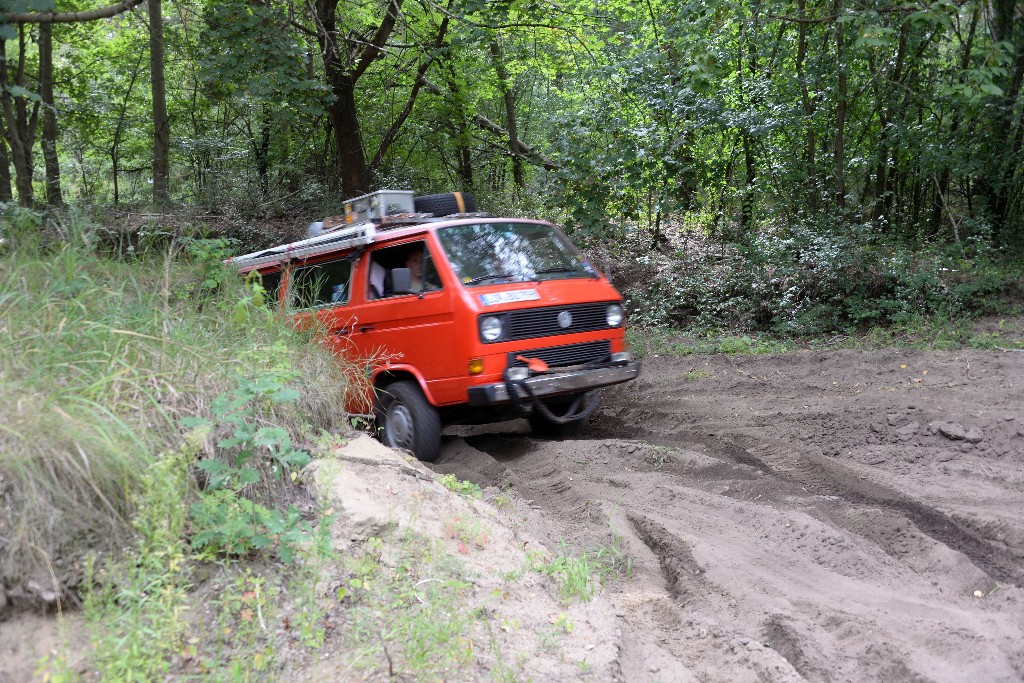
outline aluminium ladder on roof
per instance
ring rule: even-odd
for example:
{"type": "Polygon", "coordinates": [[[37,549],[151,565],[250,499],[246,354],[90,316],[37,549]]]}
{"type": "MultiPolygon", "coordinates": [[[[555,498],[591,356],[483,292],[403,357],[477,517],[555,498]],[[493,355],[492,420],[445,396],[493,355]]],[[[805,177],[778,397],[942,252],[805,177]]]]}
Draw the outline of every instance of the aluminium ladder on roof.
{"type": "Polygon", "coordinates": [[[300,258],[304,258],[347,248],[366,245],[372,243],[379,232],[415,224],[439,222],[457,219],[491,217],[486,212],[467,212],[438,217],[430,213],[400,214],[366,222],[343,229],[332,230],[311,238],[231,258],[225,260],[225,264],[243,272],[262,265],[300,258]]]}
{"type": "Polygon", "coordinates": [[[343,249],[370,244],[378,232],[374,223],[367,222],[347,228],[324,233],[317,236],[296,242],[227,259],[225,264],[240,271],[246,271],[262,265],[300,258],[305,258],[343,249]]]}

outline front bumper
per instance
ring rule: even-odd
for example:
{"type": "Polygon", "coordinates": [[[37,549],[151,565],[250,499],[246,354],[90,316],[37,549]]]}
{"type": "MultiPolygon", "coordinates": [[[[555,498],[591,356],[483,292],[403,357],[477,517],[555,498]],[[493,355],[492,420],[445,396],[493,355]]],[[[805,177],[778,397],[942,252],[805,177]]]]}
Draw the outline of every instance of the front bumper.
{"type": "MultiPolygon", "coordinates": [[[[623,364],[610,365],[602,367],[541,374],[522,380],[536,397],[552,396],[562,394],[572,394],[630,381],[639,375],[641,365],[639,361],[628,361],[623,364]]],[[[505,382],[469,387],[469,405],[474,406],[486,406],[504,403],[512,400],[505,382]]],[[[515,386],[520,399],[528,399],[528,395],[522,388],[515,386]]]]}

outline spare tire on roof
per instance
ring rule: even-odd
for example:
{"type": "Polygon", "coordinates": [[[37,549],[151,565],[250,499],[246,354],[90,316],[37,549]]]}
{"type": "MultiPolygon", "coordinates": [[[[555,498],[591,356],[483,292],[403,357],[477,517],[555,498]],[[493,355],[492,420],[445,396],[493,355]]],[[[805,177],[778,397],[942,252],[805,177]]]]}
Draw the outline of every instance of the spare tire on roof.
{"type": "Polygon", "coordinates": [[[437,216],[445,216],[460,213],[472,213],[478,210],[473,194],[456,192],[414,197],[414,208],[417,213],[431,213],[437,216]]]}

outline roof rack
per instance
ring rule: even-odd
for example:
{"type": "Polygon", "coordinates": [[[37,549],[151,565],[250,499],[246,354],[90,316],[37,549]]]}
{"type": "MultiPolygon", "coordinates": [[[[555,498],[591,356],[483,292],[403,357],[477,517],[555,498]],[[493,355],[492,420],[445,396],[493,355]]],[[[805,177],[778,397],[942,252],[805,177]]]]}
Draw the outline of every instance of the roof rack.
{"type": "Polygon", "coordinates": [[[226,264],[240,271],[252,269],[261,265],[299,258],[304,258],[342,249],[370,244],[377,233],[376,225],[370,221],[356,225],[324,233],[304,240],[227,259],[226,264]]]}
{"type": "Polygon", "coordinates": [[[430,213],[415,212],[413,191],[382,190],[348,200],[344,204],[345,212],[343,216],[328,217],[310,226],[322,231],[299,241],[227,259],[226,264],[240,271],[246,271],[264,265],[282,261],[309,257],[347,248],[371,244],[378,232],[410,225],[470,218],[491,217],[485,212],[462,213],[440,216],[430,213]]]}
{"type": "Polygon", "coordinates": [[[385,216],[373,223],[378,224],[379,230],[387,230],[410,225],[425,223],[448,221],[470,218],[482,218],[491,217],[491,215],[485,212],[473,212],[471,213],[457,213],[440,216],[430,213],[397,214],[393,215],[385,216]]]}

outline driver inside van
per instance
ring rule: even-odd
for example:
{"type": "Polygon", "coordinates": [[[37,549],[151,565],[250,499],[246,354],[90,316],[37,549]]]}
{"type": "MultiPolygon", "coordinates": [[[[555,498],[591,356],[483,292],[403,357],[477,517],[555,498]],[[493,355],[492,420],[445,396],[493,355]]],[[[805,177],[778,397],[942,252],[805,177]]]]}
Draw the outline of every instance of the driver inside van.
{"type": "Polygon", "coordinates": [[[410,287],[410,291],[416,292],[420,292],[424,290],[424,279],[423,275],[424,267],[424,255],[422,249],[417,249],[409,253],[406,262],[406,267],[410,269],[411,276],[410,287]]]}
{"type": "Polygon", "coordinates": [[[410,291],[417,292],[441,290],[441,283],[433,264],[426,256],[425,247],[419,247],[410,252],[406,259],[405,266],[410,269],[411,278],[410,291]]]}
{"type": "Polygon", "coordinates": [[[387,297],[395,294],[411,292],[416,293],[441,289],[440,282],[434,270],[426,260],[423,247],[418,247],[408,252],[403,265],[410,270],[410,286],[406,292],[397,292],[393,290],[389,277],[383,282],[384,288],[383,296],[387,297]]]}

